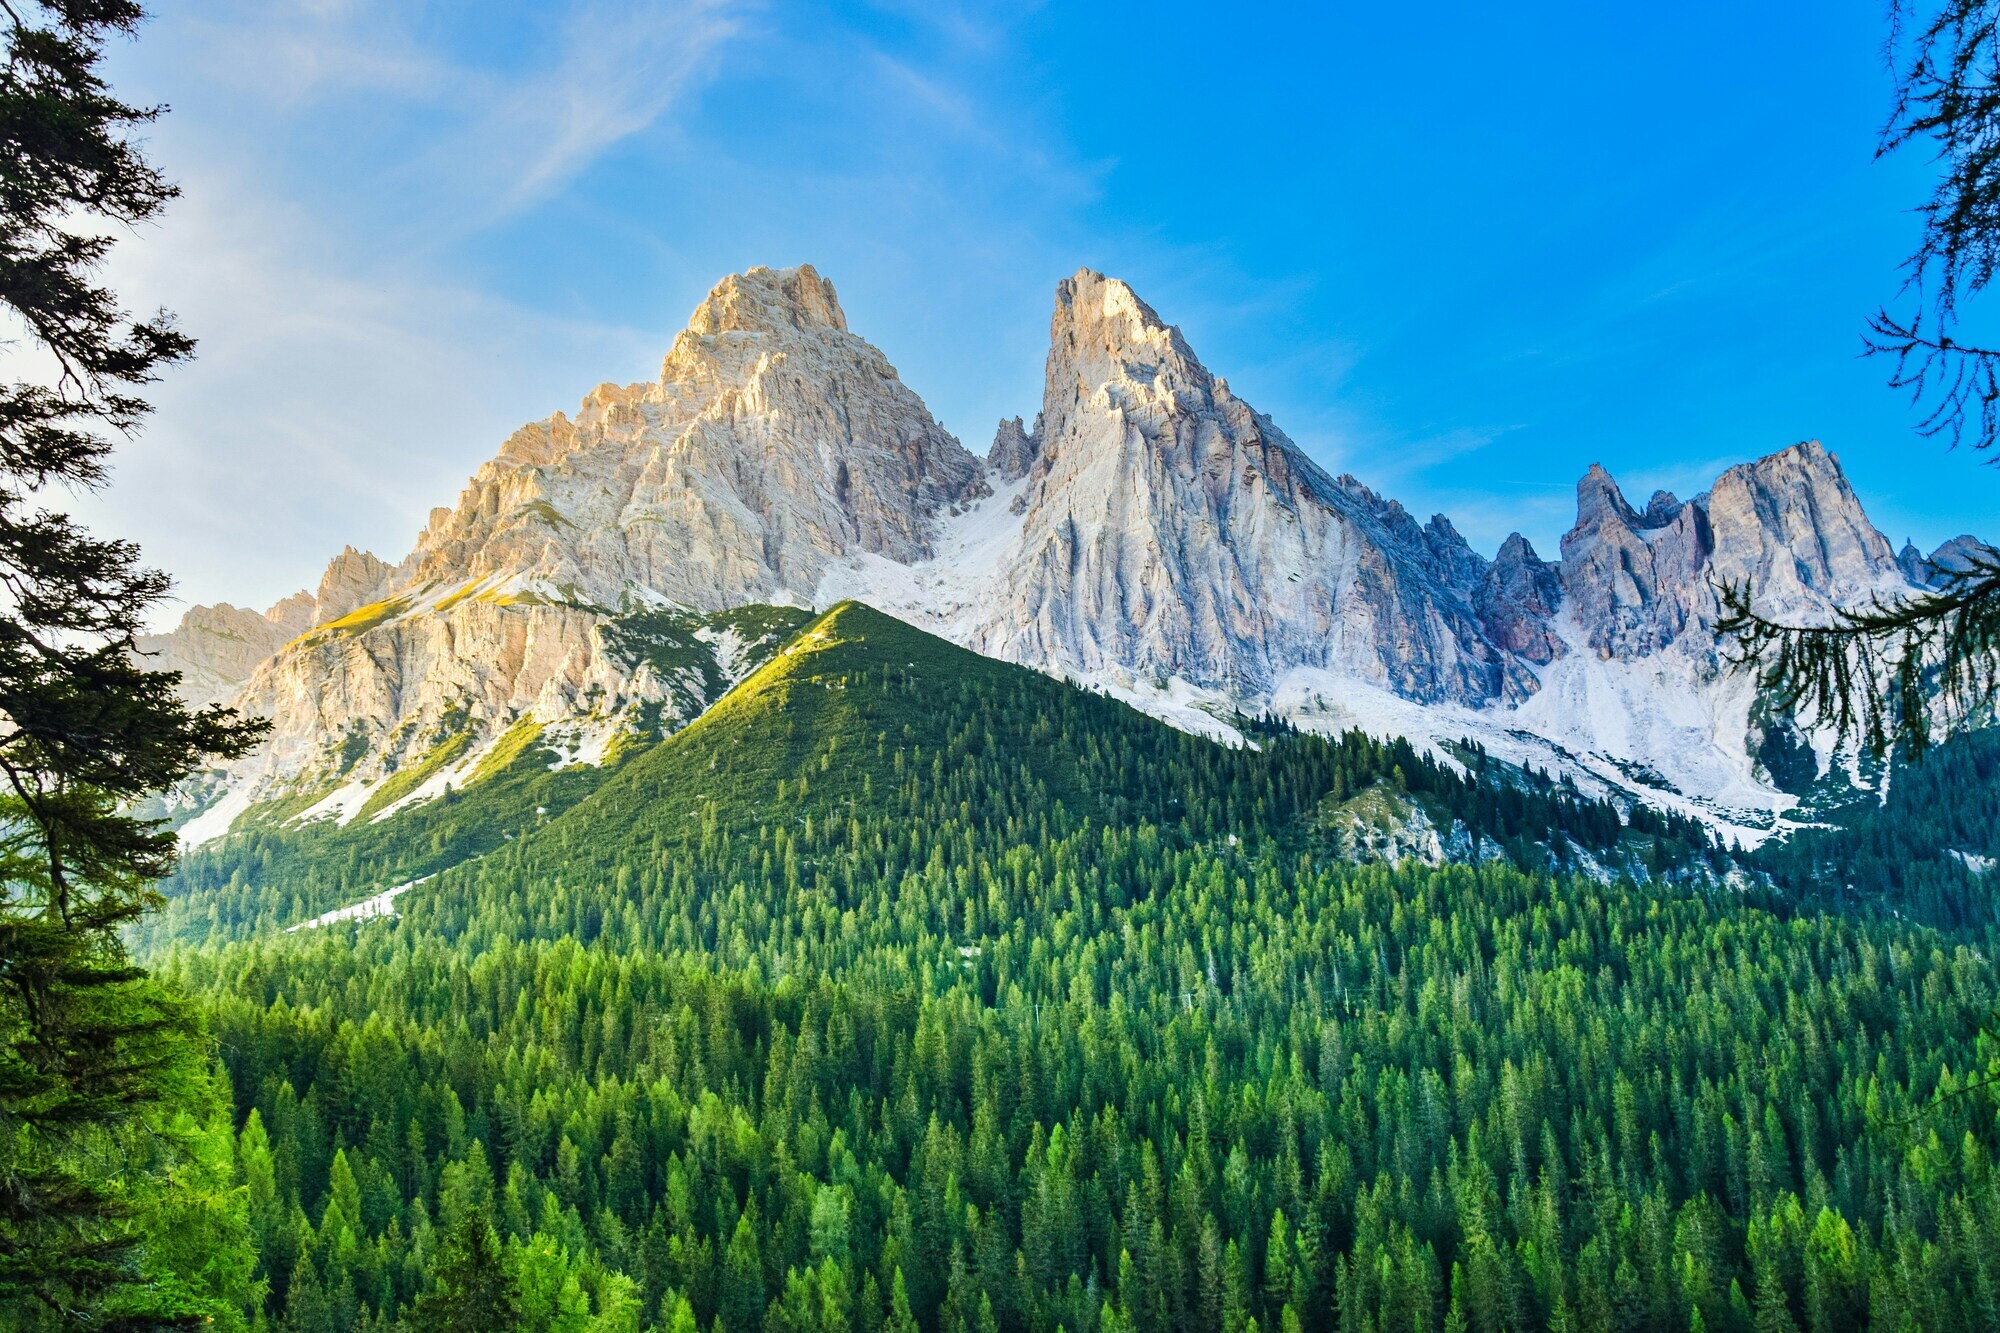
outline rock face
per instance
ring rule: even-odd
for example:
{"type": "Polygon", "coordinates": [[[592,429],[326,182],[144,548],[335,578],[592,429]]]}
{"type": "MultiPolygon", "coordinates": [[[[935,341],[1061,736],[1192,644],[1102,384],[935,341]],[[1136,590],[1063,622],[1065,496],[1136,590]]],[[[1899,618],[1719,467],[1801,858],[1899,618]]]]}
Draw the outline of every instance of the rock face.
{"type": "Polygon", "coordinates": [[[1506,539],[1491,566],[1484,572],[1474,603],[1487,637],[1498,647],[1536,665],[1546,665],[1560,655],[1563,647],[1552,626],[1562,597],[1561,578],[1558,569],[1541,560],[1530,543],[1517,532],[1506,539]]]}
{"type": "Polygon", "coordinates": [[[181,693],[192,705],[203,706],[224,701],[234,696],[258,665],[312,624],[313,598],[302,592],[280,602],[262,614],[225,603],[190,608],[173,631],[139,638],[136,646],[143,662],[149,669],[181,672],[181,693]]]}
{"type": "Polygon", "coordinates": [[[259,760],[263,777],[281,777],[321,763],[331,748],[364,753],[358,772],[387,767],[426,745],[449,723],[488,734],[526,713],[543,720],[661,700],[662,684],[637,676],[607,652],[600,627],[615,610],[670,605],[704,611],[809,596],[827,560],[857,551],[907,563],[926,557],[939,518],[987,489],[980,463],[937,423],[877,349],[849,331],[833,287],[809,267],[753,270],[722,281],[695,311],[651,384],[597,387],[573,419],[561,413],[518,430],[474,477],[454,508],[435,510],[411,555],[395,568],[351,547],[333,560],[317,590],[310,633],[264,662],[241,693],[240,706],[274,721],[273,740],[259,760]]]}
{"type": "MultiPolygon", "coordinates": [[[[1931,587],[1943,587],[1949,575],[1964,572],[1978,563],[1990,564],[1995,561],[1994,547],[1971,535],[1960,535],[1940,544],[1928,557],[1921,560],[1921,577],[1913,577],[1912,581],[1931,587]]],[[[1906,547],[1905,555],[1898,556],[1898,564],[1906,568],[1905,557],[1915,555],[1914,548],[1906,547]]]]}
{"type": "Polygon", "coordinates": [[[1027,476],[1039,456],[1038,434],[1032,435],[1025,430],[1022,418],[1018,416],[1000,422],[986,462],[1003,484],[1019,481],[1027,476]]]}
{"type": "Polygon", "coordinates": [[[378,601],[385,595],[393,570],[371,553],[358,551],[353,546],[348,546],[328,564],[313,600],[312,626],[324,625],[336,621],[362,607],[378,601]]]}
{"type": "MultiPolygon", "coordinates": [[[[974,640],[988,651],[1049,669],[1179,679],[1245,699],[1267,697],[1283,673],[1297,667],[1336,669],[1417,700],[1484,700],[1528,688],[1532,679],[1511,654],[1486,640],[1471,604],[1485,565],[1441,517],[1426,526],[1351,478],[1330,478],[1272,423],[1209,373],[1182,337],[1123,283],[1086,269],[1059,284],[1023,527],[974,640]]],[[[1021,454],[1005,427],[995,449],[1021,454]]]]}
{"type": "Polygon", "coordinates": [[[1562,541],[1561,604],[1549,626],[1565,648],[1541,673],[1541,690],[1510,716],[1509,721],[1579,756],[1603,778],[1681,794],[1699,814],[1765,821],[1789,803],[1756,759],[1766,728],[1790,721],[1766,716],[1751,674],[1730,668],[1716,635],[1720,585],[1746,588],[1757,611],[1784,622],[1809,623],[1827,618],[1834,607],[1912,590],[1886,540],[1872,527],[1834,457],[1815,442],[1805,442],[1725,472],[1709,491],[1684,502],[1659,492],[1642,512],[1633,509],[1605,469],[1594,465],[1578,485],[1578,521],[1562,541]]]}
{"type": "Polygon", "coordinates": [[[828,558],[860,550],[907,563],[928,555],[935,516],[984,491],[979,462],[936,422],[877,349],[849,331],[832,285],[807,266],[785,270],[754,269],[720,283],[690,318],[653,383],[593,390],[574,419],[559,414],[518,431],[474,478],[452,512],[429,525],[401,572],[404,587],[492,579],[532,580],[568,601],[615,607],[629,598],[712,610],[812,590],[828,558]]]}
{"type": "MultiPolygon", "coordinates": [[[[1970,538],[1899,558],[1869,523],[1833,456],[1810,441],[1728,471],[1691,500],[1660,491],[1636,509],[1599,465],[1578,483],[1578,519],[1549,564],[1517,533],[1487,562],[1441,514],[1424,523],[1350,476],[1331,477],[1201,363],[1184,338],[1123,283],[1086,269],[1058,284],[1039,415],[1002,421],[984,465],[943,430],[878,350],[849,330],[832,285],[806,267],[751,270],[718,283],[674,342],[654,382],[593,390],[574,417],[559,413],[515,432],[451,507],[434,509],[411,554],[396,566],[347,548],[317,585],[260,616],[231,607],[196,608],[178,629],[143,646],[186,673],[190,697],[234,702],[274,721],[273,741],[223,785],[266,794],[372,780],[462,732],[488,739],[518,719],[600,730],[643,713],[664,728],[693,716],[744,664],[743,639],[710,614],[767,603],[822,605],[853,595],[984,652],[1106,687],[1183,725],[1226,731],[1235,712],[1281,711],[1310,726],[1359,725],[1441,743],[1469,735],[1501,756],[1728,820],[1780,810],[1787,801],[1753,760],[1764,719],[1748,676],[1727,670],[1714,635],[1718,582],[1747,586],[1766,613],[1801,620],[1871,595],[1904,593],[1983,547],[1970,538]]],[[[756,642],[775,651],[769,617],[756,642]]]]}
{"type": "Polygon", "coordinates": [[[1562,543],[1562,583],[1566,599],[1591,648],[1603,657],[1630,659],[1658,651],[1694,629],[1707,638],[1718,616],[1718,585],[1751,589],[1758,610],[1777,617],[1811,616],[1909,583],[1886,539],[1869,522],[1837,462],[1817,441],[1808,441],[1724,472],[1710,491],[1683,504],[1665,492],[1656,493],[1644,513],[1633,511],[1606,470],[1594,464],[1578,487],[1578,519],[1562,543]]]}
{"type": "Polygon", "coordinates": [[[1694,605],[1703,596],[1695,576],[1710,552],[1710,534],[1701,505],[1655,502],[1644,515],[1631,508],[1605,468],[1594,463],[1578,486],[1578,518],[1562,542],[1562,583],[1576,619],[1586,628],[1589,646],[1603,656],[1634,656],[1659,649],[1687,628],[1694,605]]]}

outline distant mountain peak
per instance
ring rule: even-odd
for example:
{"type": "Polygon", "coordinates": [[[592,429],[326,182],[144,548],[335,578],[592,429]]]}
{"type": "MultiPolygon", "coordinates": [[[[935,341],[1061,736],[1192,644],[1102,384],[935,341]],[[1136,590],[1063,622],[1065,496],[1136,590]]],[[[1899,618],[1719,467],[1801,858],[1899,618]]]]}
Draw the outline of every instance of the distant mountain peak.
{"type": "Polygon", "coordinates": [[[753,267],[741,273],[728,276],[715,285],[687,322],[688,333],[708,337],[734,332],[756,333],[824,328],[847,332],[848,325],[833,285],[809,264],[788,268],[753,267]]]}
{"type": "Polygon", "coordinates": [[[1090,684],[1197,730],[1234,737],[1241,714],[1278,713],[1310,728],[1363,726],[1447,746],[1470,734],[1494,753],[1687,809],[1772,820],[1788,799],[1760,776],[1752,756],[1754,682],[1725,668],[1714,633],[1718,584],[1750,586],[1765,611],[1807,618],[1879,591],[1907,590],[1977,543],[1901,561],[1869,523],[1832,453],[1809,440],[1727,471],[1689,500],[1659,489],[1638,509],[1600,463],[1577,482],[1577,518],[1553,563],[1515,534],[1487,561],[1442,513],[1426,521],[1349,475],[1336,478],[1204,365],[1184,336],[1125,282],[1086,267],[1055,284],[1039,413],[1001,421],[984,464],[947,432],[879,350],[850,329],[832,283],[806,264],[726,276],[696,305],[651,382],[597,385],[576,406],[513,431],[451,506],[433,509],[412,553],[397,565],[348,547],[317,585],[265,613],[197,607],[174,633],[147,642],[204,701],[228,697],[274,720],[273,744],[229,779],[288,794],[377,782],[442,743],[481,744],[524,722],[603,734],[640,716],[664,732],[742,664],[742,636],[726,617],[762,603],[801,609],[857,596],[980,653],[1090,684]],[[631,637],[666,636],[635,657],[631,637]]]}
{"type": "Polygon", "coordinates": [[[1027,431],[1020,415],[1000,422],[987,458],[988,465],[994,469],[1003,482],[1014,482],[1025,478],[1039,456],[1039,441],[1036,435],[1027,431]]]}

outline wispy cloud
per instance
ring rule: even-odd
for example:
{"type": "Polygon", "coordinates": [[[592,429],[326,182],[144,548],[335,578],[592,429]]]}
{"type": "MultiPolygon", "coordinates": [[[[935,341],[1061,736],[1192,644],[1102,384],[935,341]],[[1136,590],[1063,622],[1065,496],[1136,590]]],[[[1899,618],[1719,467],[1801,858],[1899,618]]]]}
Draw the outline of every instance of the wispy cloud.
{"type": "Polygon", "coordinates": [[[451,237],[471,235],[553,198],[624,139],[662,126],[698,87],[738,28],[745,7],[720,0],[665,0],[616,10],[590,3],[550,19],[545,44],[523,56],[444,40],[428,7],[356,0],[220,6],[148,29],[139,52],[121,50],[123,86],[188,105],[161,123],[152,152],[184,187],[166,221],[119,246],[110,276],[132,306],[173,308],[200,343],[198,358],[158,386],[155,414],[142,438],[119,451],[114,485],[79,508],[107,530],[138,539],[150,560],[174,572],[188,599],[265,603],[317,577],[319,563],[348,541],[397,559],[433,504],[446,503],[507,432],[611,374],[647,374],[668,334],[528,308],[476,280],[452,250],[451,237]]]}
{"type": "Polygon", "coordinates": [[[157,412],[140,438],[119,450],[114,486],[84,503],[83,512],[109,530],[138,539],[150,560],[175,572],[191,599],[267,602],[317,578],[319,563],[345,543],[368,546],[392,561],[405,553],[431,505],[451,501],[466,477],[513,427],[574,399],[576,387],[623,367],[637,377],[655,356],[665,334],[549,317],[389,256],[373,264],[316,263],[311,218],[228,177],[194,176],[173,226],[122,252],[113,275],[132,300],[171,305],[200,337],[198,360],[167,377],[154,394],[157,412]]]}
{"type": "Polygon", "coordinates": [[[654,0],[636,5],[591,4],[572,13],[564,23],[552,64],[528,76],[482,82],[481,110],[462,131],[425,154],[425,169],[449,171],[456,163],[489,204],[488,221],[511,214],[542,200],[580,175],[613,146],[655,124],[675,104],[714,76],[717,52],[741,27],[749,6],[730,0],[654,0]]]}

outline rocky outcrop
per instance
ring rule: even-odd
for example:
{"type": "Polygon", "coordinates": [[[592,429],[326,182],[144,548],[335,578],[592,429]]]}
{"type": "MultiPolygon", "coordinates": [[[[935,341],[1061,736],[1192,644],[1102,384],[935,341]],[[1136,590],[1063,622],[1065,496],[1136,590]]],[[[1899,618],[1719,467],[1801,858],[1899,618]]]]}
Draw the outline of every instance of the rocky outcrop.
{"type": "Polygon", "coordinates": [[[313,598],[302,592],[281,601],[262,614],[225,603],[191,607],[171,632],[140,637],[135,643],[140,660],[148,669],[178,671],[181,675],[181,694],[195,707],[229,701],[262,662],[312,624],[313,598]]]}
{"type": "Polygon", "coordinates": [[[1656,650],[1680,634],[1706,593],[1696,576],[1709,554],[1710,533],[1700,504],[1655,503],[1643,514],[1631,508],[1605,468],[1594,463],[1578,486],[1578,518],[1562,542],[1561,577],[1566,600],[1586,632],[1591,649],[1604,656],[1633,656],[1656,650]]]}
{"type": "Polygon", "coordinates": [[[1039,442],[1037,436],[1026,431],[1021,417],[1001,420],[986,462],[1002,483],[1016,482],[1026,477],[1039,456],[1039,442]]]}
{"type": "Polygon", "coordinates": [[[331,750],[340,750],[345,770],[367,778],[435,744],[445,729],[465,729],[476,737],[494,734],[522,715],[550,723],[587,712],[613,713],[633,703],[659,702],[666,694],[659,681],[636,675],[607,648],[602,631],[606,618],[590,609],[466,600],[446,610],[406,617],[388,626],[351,631],[336,627],[307,634],[262,664],[234,702],[242,711],[272,720],[273,732],[265,754],[247,770],[272,777],[322,767],[331,750]]]}
{"type": "Polygon", "coordinates": [[[1034,463],[1021,532],[972,638],[988,651],[1054,670],[1185,680],[1250,702],[1266,698],[1284,672],[1299,667],[1335,670],[1420,700],[1484,700],[1531,687],[1532,679],[1509,654],[1486,640],[1470,602],[1485,565],[1442,518],[1426,526],[1351,478],[1329,478],[1275,425],[1208,372],[1182,337],[1123,283],[1086,269],[1058,285],[1034,463]]]}
{"type": "Polygon", "coordinates": [[[1922,586],[1929,586],[1934,576],[1934,572],[1925,556],[1914,544],[1907,540],[1898,553],[1896,559],[1899,570],[1910,583],[1922,586]]]}
{"type": "Polygon", "coordinates": [[[322,577],[313,600],[312,624],[316,626],[331,623],[383,598],[394,570],[371,553],[360,551],[349,545],[331,561],[322,577]]]}
{"type": "Polygon", "coordinates": [[[1475,608],[1486,634],[1497,646],[1539,666],[1549,664],[1563,651],[1553,625],[1561,600],[1561,578],[1557,569],[1540,559],[1530,543],[1517,532],[1507,537],[1491,566],[1485,571],[1475,596],[1475,608]]]}

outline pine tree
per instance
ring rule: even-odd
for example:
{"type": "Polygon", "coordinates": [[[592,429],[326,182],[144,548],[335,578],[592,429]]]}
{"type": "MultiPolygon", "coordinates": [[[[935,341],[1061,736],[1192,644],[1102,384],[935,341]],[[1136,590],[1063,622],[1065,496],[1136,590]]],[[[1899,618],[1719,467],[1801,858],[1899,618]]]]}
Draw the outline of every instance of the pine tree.
{"type": "Polygon", "coordinates": [[[883,1333],[918,1333],[918,1326],[912,1311],[902,1271],[899,1266],[893,1273],[890,1314],[883,1327],[883,1333]]]}
{"type": "Polygon", "coordinates": [[[463,1208],[448,1229],[431,1268],[432,1288],[419,1297],[409,1316],[412,1327],[425,1333],[480,1333],[514,1327],[519,1313],[519,1294],[496,1233],[484,1208],[463,1208]]]}
{"type": "Polygon", "coordinates": [[[144,15],[134,0],[49,0],[9,7],[0,89],[0,298],[53,363],[52,382],[0,384],[0,788],[10,795],[0,815],[0,1065],[0,1304],[28,1326],[115,1317],[135,1327],[201,1317],[147,1301],[137,1196],[117,1175],[115,1142],[196,1089],[206,1069],[193,1014],[130,963],[119,934],[157,900],[148,886],[172,864],[174,837],[129,813],[130,801],[175,783],[206,757],[239,754],[260,730],[222,710],[191,711],[177,698],[175,674],[149,671],[133,658],[134,638],[168,585],[126,542],[98,538],[38,501],[53,487],[90,487],[104,481],[110,431],[131,431],[148,411],[137,390],[193,349],[165,315],[132,321],[95,277],[113,242],[86,229],[99,222],[131,227],[155,217],[175,191],[142,156],[132,136],[158,112],[120,102],[98,73],[106,40],[132,34],[144,15]]]}

